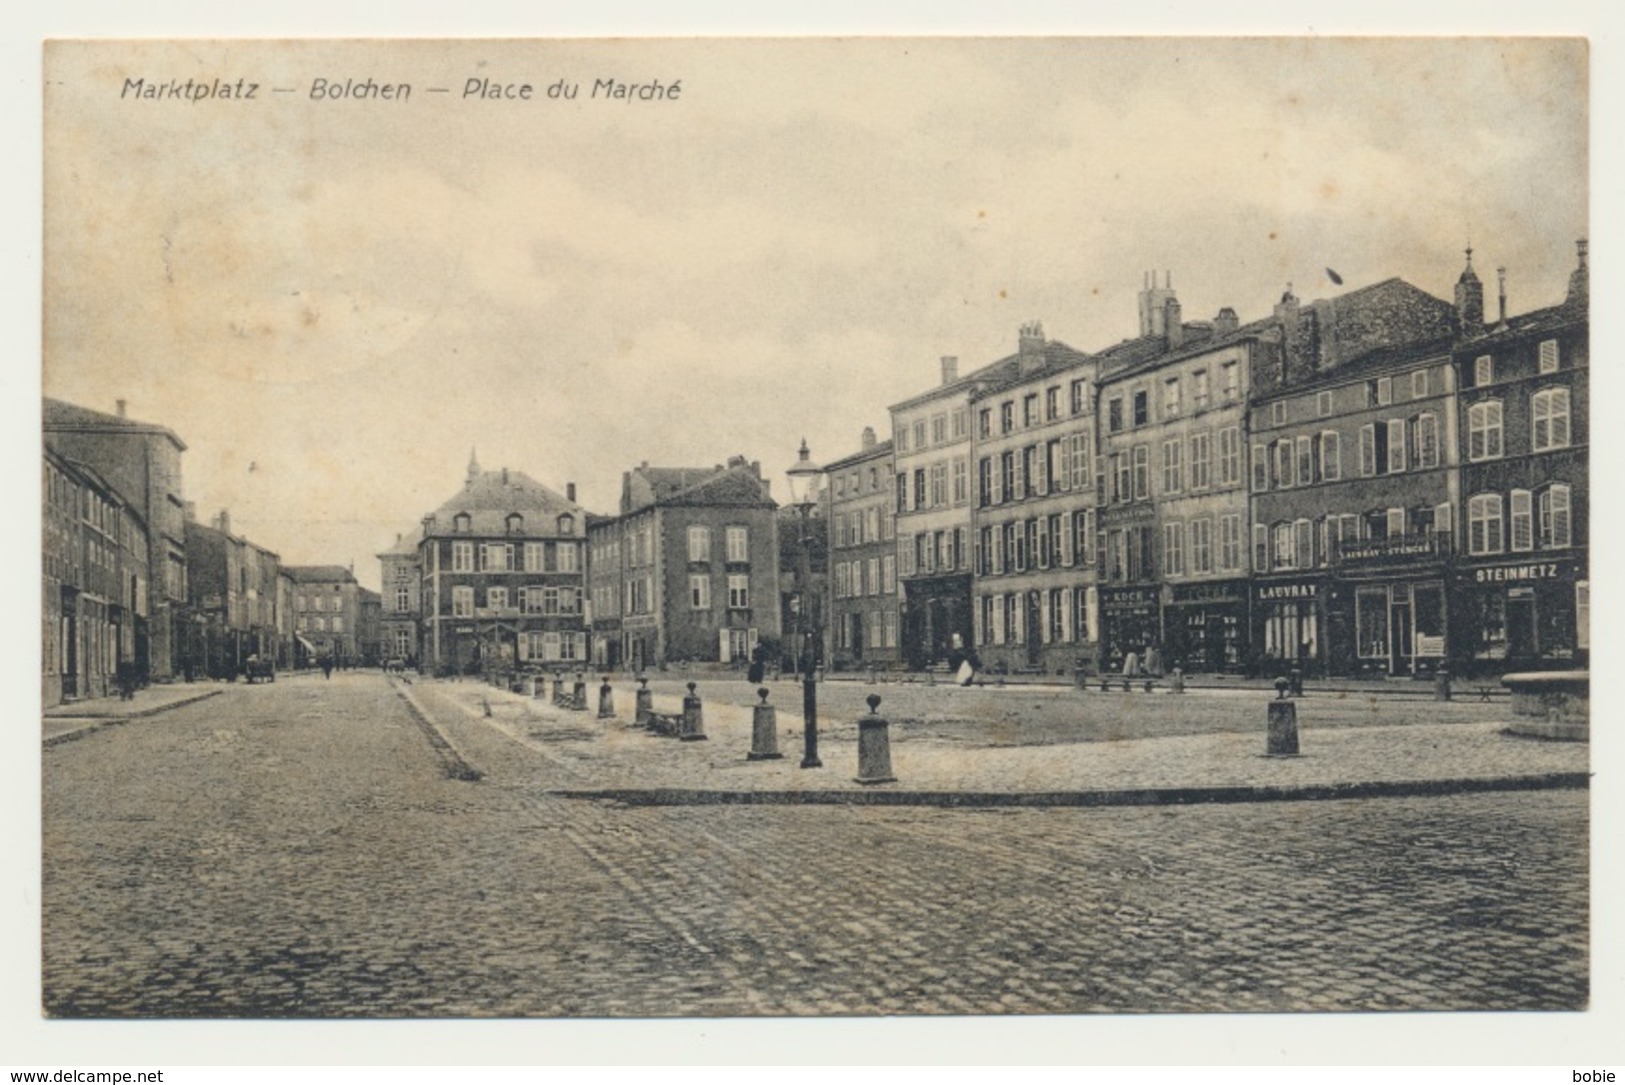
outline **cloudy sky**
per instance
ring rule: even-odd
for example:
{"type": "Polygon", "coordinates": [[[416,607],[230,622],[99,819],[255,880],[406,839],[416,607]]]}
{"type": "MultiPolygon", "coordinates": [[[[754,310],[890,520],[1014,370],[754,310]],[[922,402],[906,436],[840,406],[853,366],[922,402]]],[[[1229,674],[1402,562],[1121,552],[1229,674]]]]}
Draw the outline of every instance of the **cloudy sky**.
{"type": "Polygon", "coordinates": [[[1506,265],[1513,312],[1559,299],[1587,224],[1587,51],[1575,39],[905,40],[61,45],[46,56],[44,392],[172,427],[188,444],[184,486],[203,517],[229,507],[234,528],[296,563],[354,562],[362,582],[377,584],[375,554],[457,490],[472,446],[485,467],[514,466],[559,489],[572,480],[589,509],[614,511],[622,471],[637,463],[710,464],[742,452],[781,481],[804,434],[819,461],[854,452],[864,425],[886,429],[886,406],[934,383],[940,355],[957,355],[963,372],[1013,351],[1020,322],[1040,318],[1049,336],[1090,351],[1136,334],[1135,297],[1145,271],[1171,272],[1188,320],[1234,306],[1244,321],[1264,315],[1289,281],[1303,298],[1334,294],[1329,267],[1351,288],[1396,275],[1447,298],[1470,239],[1486,284],[1506,265]],[[120,93],[128,79],[258,81],[253,102],[134,101],[120,93]],[[406,103],[309,100],[313,80],[411,83],[406,103]],[[682,84],[677,101],[631,103],[591,98],[596,79],[682,84]],[[531,102],[463,98],[474,78],[533,85],[531,102]],[[580,86],[575,100],[546,97],[557,81],[580,86]]]}

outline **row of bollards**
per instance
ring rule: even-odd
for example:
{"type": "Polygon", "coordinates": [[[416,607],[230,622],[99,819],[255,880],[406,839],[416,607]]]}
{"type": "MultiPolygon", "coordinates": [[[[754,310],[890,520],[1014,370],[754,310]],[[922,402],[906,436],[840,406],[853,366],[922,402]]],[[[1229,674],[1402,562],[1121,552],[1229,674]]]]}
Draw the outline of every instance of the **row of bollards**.
{"type": "MultiPolygon", "coordinates": [[[[635,713],[631,727],[689,742],[706,740],[702,700],[693,681],[688,683],[680,714],[665,714],[655,711],[647,677],[639,676],[635,699],[635,713]]],[[[859,719],[859,766],[856,782],[863,784],[889,783],[896,780],[891,767],[889,744],[889,722],[878,715],[879,695],[871,694],[867,699],[870,711],[859,719]]],[[[746,756],[748,761],[780,760],[783,756],[778,747],[776,707],[767,702],[771,691],[764,686],[757,689],[759,702],[752,706],[752,744],[746,756]]],[[[604,676],[599,692],[599,719],[615,718],[612,689],[608,676],[604,676]]]]}

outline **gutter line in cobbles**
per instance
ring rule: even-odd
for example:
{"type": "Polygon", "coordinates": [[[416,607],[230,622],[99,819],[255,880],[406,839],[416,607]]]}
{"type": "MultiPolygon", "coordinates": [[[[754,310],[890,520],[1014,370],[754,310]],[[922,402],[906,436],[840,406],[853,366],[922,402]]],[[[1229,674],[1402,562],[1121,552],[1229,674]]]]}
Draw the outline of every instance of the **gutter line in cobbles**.
{"type": "Polygon", "coordinates": [[[406,683],[391,679],[392,684],[442,764],[448,778],[472,782],[482,780],[483,774],[465,759],[417,700],[406,683]]]}
{"type": "Polygon", "coordinates": [[[569,799],[606,800],[633,806],[786,805],[844,805],[967,808],[1010,807],[1109,807],[1316,801],[1398,797],[1435,797],[1460,794],[1589,788],[1590,773],[1574,772],[1522,776],[1284,786],[1192,787],[1030,792],[866,790],[746,790],[657,788],[551,789],[545,795],[569,799]]]}

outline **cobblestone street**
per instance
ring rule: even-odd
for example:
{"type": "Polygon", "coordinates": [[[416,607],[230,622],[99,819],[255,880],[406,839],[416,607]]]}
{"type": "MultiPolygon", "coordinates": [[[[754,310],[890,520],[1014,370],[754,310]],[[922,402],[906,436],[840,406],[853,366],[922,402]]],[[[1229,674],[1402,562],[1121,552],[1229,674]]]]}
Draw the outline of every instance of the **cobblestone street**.
{"type": "Polygon", "coordinates": [[[581,785],[580,772],[468,712],[439,717],[449,739],[485,775],[479,783],[452,780],[401,695],[377,674],[343,674],[227,689],[219,696],[44,749],[44,1006],[63,1016],[622,1016],[802,1014],[968,1014],[1198,1011],[1572,1009],[1587,1004],[1588,793],[1582,790],[1194,807],[985,810],[819,806],[628,807],[550,797],[548,788],[581,785]]]}

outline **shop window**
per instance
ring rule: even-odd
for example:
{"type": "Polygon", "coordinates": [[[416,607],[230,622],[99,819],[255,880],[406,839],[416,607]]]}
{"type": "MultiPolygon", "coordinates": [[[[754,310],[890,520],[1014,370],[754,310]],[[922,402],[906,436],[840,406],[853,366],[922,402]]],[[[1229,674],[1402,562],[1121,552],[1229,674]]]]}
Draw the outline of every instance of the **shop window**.
{"type": "Polygon", "coordinates": [[[1443,588],[1440,583],[1417,584],[1413,590],[1414,649],[1417,657],[1439,658],[1445,655],[1445,609],[1443,588]]]}
{"type": "Polygon", "coordinates": [[[1365,659],[1387,659],[1389,652],[1388,592],[1386,588],[1359,588],[1356,593],[1356,640],[1358,655],[1365,659]]]}

